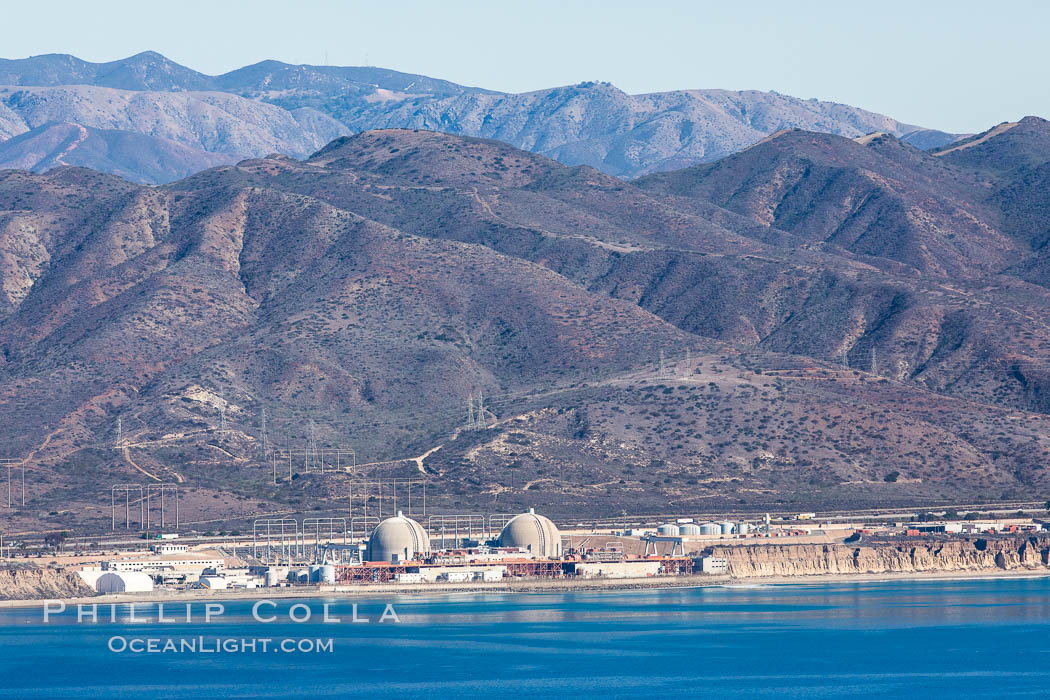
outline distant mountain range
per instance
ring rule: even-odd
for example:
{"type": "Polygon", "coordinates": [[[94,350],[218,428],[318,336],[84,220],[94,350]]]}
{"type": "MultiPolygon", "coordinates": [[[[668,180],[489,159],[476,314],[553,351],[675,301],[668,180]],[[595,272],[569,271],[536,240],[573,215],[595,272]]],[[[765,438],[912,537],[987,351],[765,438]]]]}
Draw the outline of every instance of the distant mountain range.
{"type": "Polygon", "coordinates": [[[522,94],[507,94],[379,68],[291,65],[269,60],[218,76],[208,76],[171,61],[152,51],[117,61],[95,64],[64,54],[0,61],[0,140],[0,168],[25,168],[41,171],[64,163],[82,165],[145,183],[165,183],[216,164],[277,153],[303,158],[336,137],[374,128],[420,129],[497,139],[570,165],[587,165],[625,179],[716,160],[747,147],[782,129],[800,129],[853,137],[881,131],[923,148],[940,147],[959,136],[922,128],[850,106],[759,91],[687,90],[631,96],[607,83],[591,82],[522,94]],[[72,127],[88,128],[91,140],[56,143],[56,134],[72,127]]]}
{"type": "MultiPolygon", "coordinates": [[[[372,477],[429,478],[431,503],[448,512],[518,511],[531,504],[564,518],[630,512],[682,513],[1050,498],[1050,218],[1050,123],[1032,116],[927,153],[889,134],[854,137],[785,130],[727,158],[628,182],[586,166],[568,166],[500,142],[420,130],[378,130],[337,138],[305,160],[278,155],[221,165],[158,188],[78,167],[0,173],[0,438],[9,454],[33,454],[29,505],[14,524],[67,528],[77,521],[110,522],[103,505],[110,485],[135,479],[179,482],[195,519],[224,517],[237,499],[245,512],[274,512],[327,503],[345,513],[345,476],[285,471],[275,487],[263,447],[352,446],[372,477]]],[[[49,136],[59,152],[76,139],[102,153],[120,150],[113,136],[62,126],[49,136]]]]}

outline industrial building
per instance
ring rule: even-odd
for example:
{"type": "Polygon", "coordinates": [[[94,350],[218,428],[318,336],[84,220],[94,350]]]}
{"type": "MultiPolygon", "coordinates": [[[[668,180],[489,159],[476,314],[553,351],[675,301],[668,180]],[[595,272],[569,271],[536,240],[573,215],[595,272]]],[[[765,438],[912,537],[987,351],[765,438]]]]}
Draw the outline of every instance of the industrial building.
{"type": "Polygon", "coordinates": [[[562,556],[562,545],[560,532],[551,520],[535,513],[534,509],[530,508],[528,512],[519,515],[510,520],[504,527],[499,536],[499,546],[520,549],[532,556],[542,558],[562,556]]]}
{"type": "Polygon", "coordinates": [[[421,525],[416,521],[404,516],[399,510],[396,516],[384,520],[375,527],[369,538],[365,558],[368,562],[390,562],[394,563],[415,560],[429,553],[430,549],[429,537],[421,525]]]}
{"type": "MultiPolygon", "coordinates": [[[[613,534],[563,534],[550,519],[530,509],[522,514],[490,516],[486,539],[453,537],[451,548],[436,548],[425,527],[402,511],[377,523],[359,542],[329,539],[308,543],[298,527],[275,543],[267,529],[265,545],[253,546],[249,555],[243,558],[245,568],[231,569],[241,557],[226,560],[221,552],[168,542],[154,544],[152,556],[136,556],[103,562],[100,568],[82,570],[80,575],[97,590],[116,591],[151,590],[154,583],[213,591],[229,588],[386,583],[417,584],[495,583],[517,579],[540,578],[557,579],[640,578],[698,573],[725,574],[726,561],[700,556],[707,540],[729,538],[748,531],[746,524],[729,522],[694,522],[688,518],[658,526],[659,535],[650,530],[613,534]]],[[[483,516],[464,515],[447,517],[469,519],[483,516]]],[[[441,520],[430,527],[445,528],[441,520]]]]}
{"type": "Polygon", "coordinates": [[[153,590],[154,584],[152,577],[144,572],[126,571],[124,572],[103,572],[96,580],[94,584],[96,591],[100,593],[148,592],[153,590]]]}
{"type": "MultiPolygon", "coordinates": [[[[334,566],[334,581],[341,584],[394,582],[401,583],[433,583],[494,582],[518,578],[628,578],[693,573],[694,559],[684,556],[648,555],[627,558],[621,549],[595,549],[567,552],[560,529],[549,519],[531,509],[507,521],[492,544],[433,552],[429,538],[420,524],[401,513],[380,523],[373,529],[359,562],[334,566]]],[[[674,525],[675,540],[679,529],[674,525]]],[[[267,575],[268,582],[276,580],[267,575]]]]}
{"type": "Polygon", "coordinates": [[[104,564],[104,570],[118,572],[124,571],[131,572],[191,571],[200,572],[206,569],[213,569],[217,570],[225,568],[226,564],[224,558],[204,556],[199,553],[179,556],[156,557],[145,559],[130,559],[112,560],[104,564]]]}

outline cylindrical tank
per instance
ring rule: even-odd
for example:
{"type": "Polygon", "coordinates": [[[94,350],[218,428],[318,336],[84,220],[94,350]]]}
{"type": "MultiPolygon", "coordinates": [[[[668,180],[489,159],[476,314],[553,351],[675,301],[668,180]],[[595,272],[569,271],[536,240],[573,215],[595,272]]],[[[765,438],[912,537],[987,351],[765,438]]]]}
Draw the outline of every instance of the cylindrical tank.
{"type": "Polygon", "coordinates": [[[720,528],[721,534],[726,535],[733,534],[735,529],[734,523],[727,521],[723,521],[718,524],[720,528]]]}
{"type": "Polygon", "coordinates": [[[721,534],[721,528],[719,524],[714,522],[704,523],[705,524],[700,525],[701,534],[706,535],[714,535],[721,534]]]}
{"type": "Polygon", "coordinates": [[[309,582],[319,582],[321,574],[321,565],[311,565],[309,568],[309,582]]]}
{"type": "Polygon", "coordinates": [[[702,534],[700,526],[695,524],[690,523],[679,526],[679,535],[684,536],[693,536],[702,534]]]}
{"type": "Polygon", "coordinates": [[[266,570],[264,579],[266,587],[271,587],[276,586],[281,579],[282,578],[280,572],[272,567],[266,570]]]}
{"type": "Polygon", "coordinates": [[[335,567],[332,565],[324,565],[321,567],[320,582],[328,584],[335,584],[335,567]]]}
{"type": "Polygon", "coordinates": [[[737,523],[736,527],[737,529],[737,533],[740,534],[745,535],[749,533],[751,529],[751,525],[747,522],[742,521],[737,523]]]}
{"type": "Polygon", "coordinates": [[[670,536],[677,536],[679,533],[679,529],[678,525],[669,523],[658,526],[657,531],[659,535],[670,536]]]}

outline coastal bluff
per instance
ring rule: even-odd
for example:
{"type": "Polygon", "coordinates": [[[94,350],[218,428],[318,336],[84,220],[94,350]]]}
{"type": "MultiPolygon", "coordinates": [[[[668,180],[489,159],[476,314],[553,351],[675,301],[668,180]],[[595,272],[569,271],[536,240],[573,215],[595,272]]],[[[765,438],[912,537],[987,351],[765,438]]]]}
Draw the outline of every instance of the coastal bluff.
{"type": "Polygon", "coordinates": [[[979,538],[905,544],[876,544],[857,546],[842,544],[805,544],[722,546],[713,548],[712,556],[726,558],[728,575],[736,578],[897,573],[1002,571],[1007,570],[1046,570],[1050,559],[1050,537],[1026,537],[1022,538],[979,538]]]}
{"type": "Polygon", "coordinates": [[[0,600],[32,600],[92,596],[97,594],[77,573],[70,571],[60,571],[56,569],[36,566],[0,567],[0,600]]]}

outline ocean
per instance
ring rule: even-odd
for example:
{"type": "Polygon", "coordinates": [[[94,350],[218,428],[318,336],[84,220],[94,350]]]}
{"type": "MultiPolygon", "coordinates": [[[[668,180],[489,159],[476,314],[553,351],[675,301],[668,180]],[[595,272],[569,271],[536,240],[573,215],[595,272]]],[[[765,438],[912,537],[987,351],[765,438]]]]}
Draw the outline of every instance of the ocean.
{"type": "Polygon", "coordinates": [[[129,606],[100,605],[97,622],[77,621],[75,607],[53,615],[45,625],[41,607],[0,610],[0,698],[147,698],[368,697],[373,698],[547,696],[616,698],[658,695],[730,698],[1005,698],[1050,696],[1050,578],[1005,578],[1001,579],[734,586],[681,589],[565,593],[396,596],[373,599],[283,599],[257,605],[258,622],[251,614],[257,600],[229,601],[206,622],[204,603],[193,603],[187,623],[185,604],[167,604],[160,623],[156,604],[137,604],[131,623],[129,606]]]}

